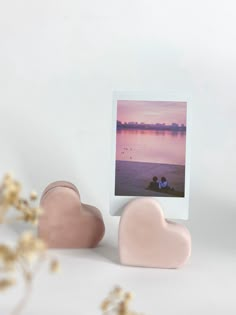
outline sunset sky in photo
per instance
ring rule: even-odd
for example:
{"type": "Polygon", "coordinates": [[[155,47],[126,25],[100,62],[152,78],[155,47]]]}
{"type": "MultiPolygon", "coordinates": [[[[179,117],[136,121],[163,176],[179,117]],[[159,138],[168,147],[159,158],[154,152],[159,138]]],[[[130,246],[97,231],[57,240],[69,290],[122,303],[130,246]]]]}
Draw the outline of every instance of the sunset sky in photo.
{"type": "Polygon", "coordinates": [[[186,108],[187,104],[186,102],[162,101],[153,101],[117,100],[117,120],[121,121],[122,123],[126,122],[151,123],[149,124],[160,123],[164,123],[169,124],[173,123],[182,124],[186,125],[186,108]]]}

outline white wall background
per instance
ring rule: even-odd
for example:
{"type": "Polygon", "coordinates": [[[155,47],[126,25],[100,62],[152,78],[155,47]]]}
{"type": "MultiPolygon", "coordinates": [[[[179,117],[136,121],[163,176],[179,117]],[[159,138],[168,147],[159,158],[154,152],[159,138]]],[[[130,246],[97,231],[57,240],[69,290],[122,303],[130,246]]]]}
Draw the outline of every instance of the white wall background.
{"type": "Polygon", "coordinates": [[[0,122],[1,159],[0,172],[11,169],[31,187],[41,190],[49,181],[62,178],[72,180],[79,186],[84,200],[94,202],[107,212],[108,166],[110,148],[111,98],[112,89],[119,90],[149,90],[161,91],[176,90],[193,95],[192,173],[192,191],[201,189],[222,199],[235,199],[234,195],[236,143],[235,138],[235,122],[236,107],[235,83],[236,73],[235,15],[234,1],[104,1],[17,1],[11,0],[6,2],[1,1],[0,16],[0,122]]]}
{"type": "Polygon", "coordinates": [[[107,240],[116,240],[118,218],[111,218],[108,213],[109,167],[112,97],[112,90],[149,90],[162,91],[177,90],[192,95],[192,112],[193,116],[190,217],[190,225],[195,245],[231,253],[235,247],[236,196],[235,192],[236,164],[236,34],[236,11],[235,1],[141,0],[99,0],[42,0],[38,1],[28,0],[0,0],[0,174],[12,169],[17,177],[25,183],[27,189],[34,188],[40,192],[51,181],[62,179],[73,181],[78,187],[84,201],[94,204],[103,211],[107,227],[107,240]]]}

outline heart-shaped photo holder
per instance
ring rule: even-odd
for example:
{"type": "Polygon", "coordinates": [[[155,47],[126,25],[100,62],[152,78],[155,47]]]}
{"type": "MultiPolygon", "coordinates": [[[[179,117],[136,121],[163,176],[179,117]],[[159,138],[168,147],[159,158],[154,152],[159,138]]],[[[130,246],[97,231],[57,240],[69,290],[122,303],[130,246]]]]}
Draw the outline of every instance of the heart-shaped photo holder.
{"type": "Polygon", "coordinates": [[[136,199],[128,203],[125,207],[120,221],[119,232],[119,242],[120,262],[124,265],[157,268],[178,268],[184,265],[190,256],[191,252],[191,236],[188,230],[184,225],[166,220],[161,207],[159,203],[152,198],[145,197],[136,199]]]}
{"type": "Polygon", "coordinates": [[[95,247],[103,237],[105,230],[103,219],[100,211],[95,207],[82,203],[78,189],[71,183],[63,181],[57,181],[47,186],[42,195],[40,205],[43,208],[44,212],[39,222],[39,235],[47,244],[51,248],[88,248],[95,247]]]}

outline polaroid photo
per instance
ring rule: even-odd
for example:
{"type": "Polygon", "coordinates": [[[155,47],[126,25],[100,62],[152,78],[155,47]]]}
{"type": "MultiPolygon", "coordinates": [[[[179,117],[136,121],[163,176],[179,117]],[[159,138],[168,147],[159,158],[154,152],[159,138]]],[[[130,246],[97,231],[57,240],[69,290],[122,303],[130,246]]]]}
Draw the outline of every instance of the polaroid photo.
{"type": "Polygon", "coordinates": [[[118,92],[113,94],[112,149],[110,207],[110,213],[113,215],[121,215],[122,209],[127,202],[135,198],[142,197],[151,197],[156,198],[162,207],[166,218],[179,219],[188,219],[188,213],[190,172],[190,146],[189,139],[190,135],[189,108],[189,102],[184,98],[177,96],[172,97],[165,96],[165,98],[145,93],[118,92]]]}

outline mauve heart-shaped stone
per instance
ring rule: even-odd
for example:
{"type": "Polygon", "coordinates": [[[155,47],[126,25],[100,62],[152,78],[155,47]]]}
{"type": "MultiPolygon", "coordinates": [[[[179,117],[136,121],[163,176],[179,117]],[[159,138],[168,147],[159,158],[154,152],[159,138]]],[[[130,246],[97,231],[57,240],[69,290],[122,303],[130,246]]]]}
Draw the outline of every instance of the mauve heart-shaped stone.
{"type": "Polygon", "coordinates": [[[105,230],[105,228],[101,213],[98,209],[92,206],[81,203],[79,192],[73,184],[63,181],[51,183],[44,191],[41,198],[40,205],[44,210],[44,212],[39,221],[39,235],[47,244],[51,248],[88,248],[95,247],[103,237],[105,230]]]}
{"type": "Polygon", "coordinates": [[[165,220],[163,212],[158,202],[152,198],[145,197],[136,199],[130,202],[125,207],[121,219],[119,229],[119,242],[120,260],[123,265],[160,268],[178,268],[185,264],[190,256],[191,250],[191,237],[187,228],[183,225],[165,220]]]}

